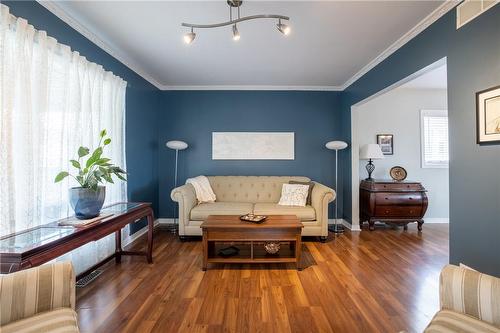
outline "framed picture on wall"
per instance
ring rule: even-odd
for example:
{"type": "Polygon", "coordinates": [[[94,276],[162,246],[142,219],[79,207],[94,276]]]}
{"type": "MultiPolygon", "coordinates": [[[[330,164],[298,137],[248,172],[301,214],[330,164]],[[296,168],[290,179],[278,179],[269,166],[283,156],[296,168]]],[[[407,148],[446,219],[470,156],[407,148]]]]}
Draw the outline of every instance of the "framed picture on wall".
{"type": "Polygon", "coordinates": [[[391,134],[378,134],[377,137],[377,143],[380,147],[384,155],[392,155],[394,154],[393,141],[393,135],[391,134]]]}
{"type": "Polygon", "coordinates": [[[495,142],[500,143],[500,86],[491,88],[476,93],[476,102],[477,124],[477,144],[495,142]]]}

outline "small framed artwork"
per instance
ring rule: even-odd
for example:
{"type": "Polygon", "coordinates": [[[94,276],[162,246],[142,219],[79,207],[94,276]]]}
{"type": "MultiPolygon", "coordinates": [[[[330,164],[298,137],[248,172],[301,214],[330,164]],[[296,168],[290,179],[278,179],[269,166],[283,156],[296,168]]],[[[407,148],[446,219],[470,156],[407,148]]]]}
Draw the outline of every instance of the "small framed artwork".
{"type": "Polygon", "coordinates": [[[384,155],[393,155],[394,153],[393,140],[393,135],[391,134],[378,134],[377,137],[377,143],[380,147],[384,155]]]}
{"type": "Polygon", "coordinates": [[[477,130],[477,144],[486,143],[491,143],[493,142],[500,143],[500,85],[486,90],[481,91],[476,93],[477,130]]]}

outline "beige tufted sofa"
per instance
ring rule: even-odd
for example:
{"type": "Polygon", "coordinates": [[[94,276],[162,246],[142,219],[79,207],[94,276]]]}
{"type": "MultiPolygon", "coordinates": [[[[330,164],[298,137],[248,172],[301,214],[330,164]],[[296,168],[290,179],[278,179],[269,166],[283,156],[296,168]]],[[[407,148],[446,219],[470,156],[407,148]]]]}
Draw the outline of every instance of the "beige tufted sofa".
{"type": "Polygon", "coordinates": [[[312,194],[312,200],[311,205],[303,207],[277,205],[281,196],[282,185],[292,180],[309,182],[310,178],[304,177],[282,176],[209,176],[208,179],[217,198],[216,202],[198,204],[193,186],[188,184],[173,189],[171,193],[172,200],[179,203],[179,236],[185,236],[202,235],[200,224],[210,215],[243,215],[249,213],[261,215],[296,215],[304,225],[302,236],[321,236],[323,241],[328,236],[328,204],[335,199],[335,191],[319,183],[315,183],[312,194]]]}

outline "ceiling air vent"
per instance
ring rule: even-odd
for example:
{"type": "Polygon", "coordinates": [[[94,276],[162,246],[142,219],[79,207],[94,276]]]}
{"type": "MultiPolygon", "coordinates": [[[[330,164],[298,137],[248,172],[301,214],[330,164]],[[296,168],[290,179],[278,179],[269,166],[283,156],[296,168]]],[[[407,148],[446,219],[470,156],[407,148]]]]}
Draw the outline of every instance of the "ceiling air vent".
{"type": "Polygon", "coordinates": [[[474,19],[484,12],[492,7],[500,1],[498,0],[464,0],[461,4],[457,6],[457,29],[461,27],[474,19]]]}

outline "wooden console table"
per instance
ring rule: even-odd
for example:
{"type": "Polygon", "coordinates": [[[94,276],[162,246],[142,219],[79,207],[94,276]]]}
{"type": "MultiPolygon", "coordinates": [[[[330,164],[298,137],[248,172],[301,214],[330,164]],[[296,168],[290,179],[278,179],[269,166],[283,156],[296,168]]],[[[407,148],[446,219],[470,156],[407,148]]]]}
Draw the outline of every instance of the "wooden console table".
{"type": "Polygon", "coordinates": [[[418,231],[422,231],[423,219],[428,206],[428,200],[425,189],[420,182],[404,181],[381,180],[369,181],[363,180],[360,185],[360,227],[364,221],[368,221],[370,231],[374,230],[374,225],[375,221],[385,222],[391,224],[395,224],[404,225],[404,229],[407,230],[407,224],[411,222],[418,222],[418,231]]]}
{"type": "Polygon", "coordinates": [[[148,262],[152,264],[153,226],[154,220],[153,211],[150,203],[117,203],[106,207],[101,211],[101,215],[112,214],[104,219],[84,227],[59,226],[57,221],[13,234],[0,238],[0,273],[9,273],[40,265],[71,251],[89,242],[98,240],[106,236],[114,233],[116,249],[114,254],[78,276],[83,276],[113,258],[119,264],[123,255],[141,255],[146,257],[148,262]],[[121,245],[121,229],[131,223],[135,222],[143,217],[148,219],[148,246],[146,252],[137,252],[123,251],[121,245]]]}
{"type": "Polygon", "coordinates": [[[301,234],[303,225],[295,215],[277,215],[269,216],[263,223],[257,224],[241,221],[238,216],[218,216],[210,215],[201,225],[203,232],[203,269],[205,272],[208,263],[285,263],[287,262],[296,263],[297,270],[301,270],[301,234]],[[234,243],[240,250],[239,254],[231,257],[221,257],[218,253],[219,248],[228,246],[230,243],[234,243]],[[265,241],[277,241],[282,242],[280,251],[276,254],[272,255],[265,252],[263,245],[265,241]]]}

